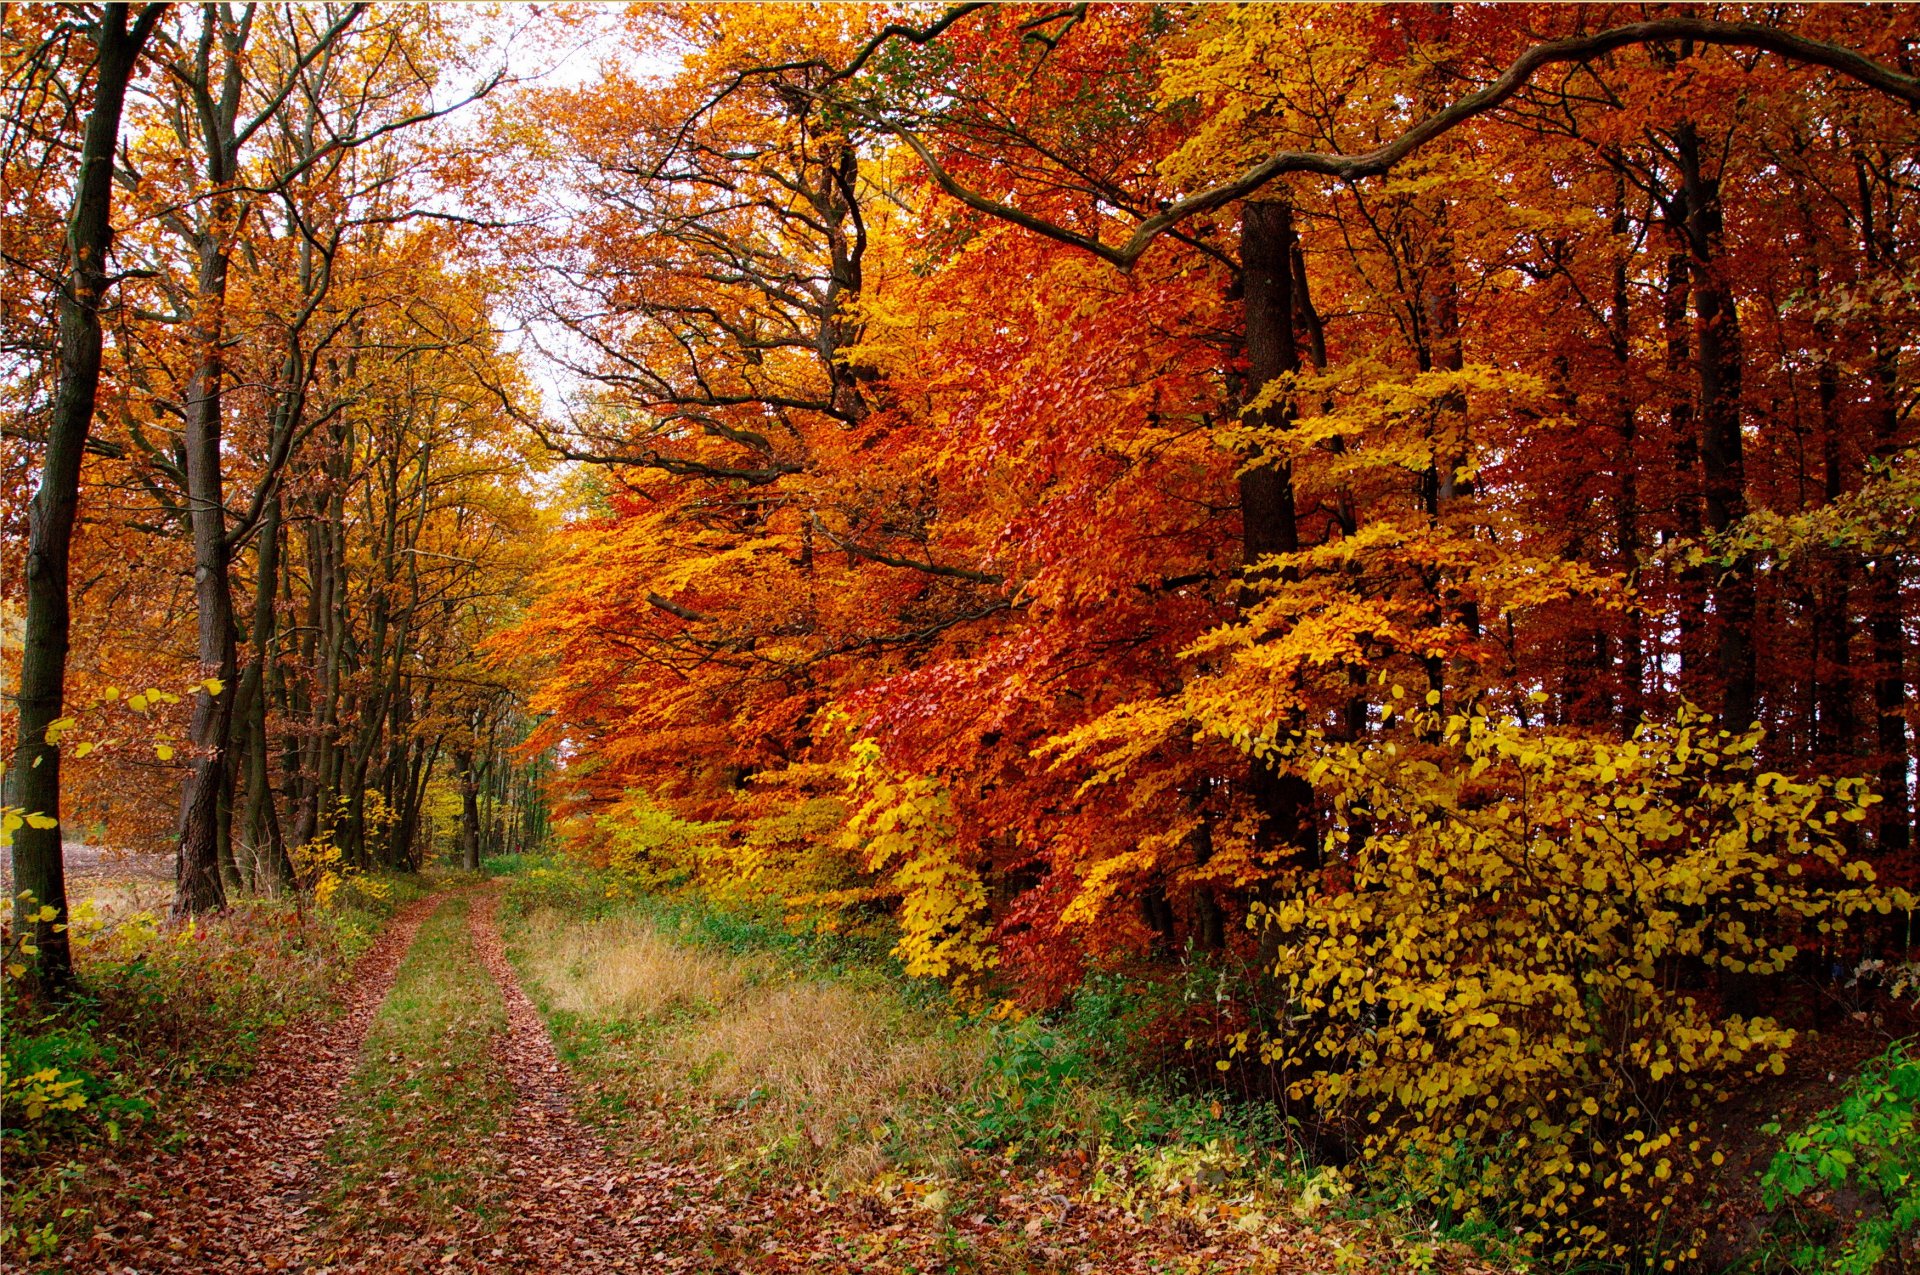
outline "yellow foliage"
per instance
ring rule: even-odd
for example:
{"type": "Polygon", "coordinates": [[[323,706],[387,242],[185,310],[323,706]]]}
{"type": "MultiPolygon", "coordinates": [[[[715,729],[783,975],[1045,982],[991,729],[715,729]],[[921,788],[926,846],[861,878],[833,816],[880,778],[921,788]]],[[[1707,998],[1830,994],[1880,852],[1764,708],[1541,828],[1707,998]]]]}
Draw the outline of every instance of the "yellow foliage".
{"type": "MultiPolygon", "coordinates": [[[[361,867],[346,860],[341,850],[333,841],[333,830],[338,819],[345,813],[349,798],[342,794],[312,841],[289,850],[297,884],[311,890],[316,909],[323,912],[330,910],[345,898],[356,895],[364,899],[376,901],[388,898],[391,890],[386,883],[368,875],[361,867]]],[[[388,826],[397,818],[376,790],[368,789],[363,798],[363,820],[368,829],[388,826]]]]}
{"type": "Polygon", "coordinates": [[[49,1112],[78,1111],[86,1106],[86,1098],[82,1090],[84,1078],[63,1078],[57,1068],[44,1068],[22,1075],[9,1075],[4,1073],[4,1059],[0,1057],[0,1092],[4,1093],[3,1105],[8,1112],[20,1112],[28,1122],[42,1120],[49,1112]]]}
{"type": "Polygon", "coordinates": [[[1668,1215],[1678,1184],[1690,1182],[1710,1154],[1697,1117],[1740,1073],[1781,1073],[1795,1034],[1769,1018],[1731,1011],[1717,992],[1727,979],[1775,975],[1858,911],[1913,905],[1903,892],[1873,893],[1866,865],[1846,862],[1839,831],[1876,799],[1860,779],[1800,780],[1758,768],[1759,731],[1734,736],[1689,712],[1674,726],[1645,726],[1624,743],[1423,709],[1366,744],[1307,735],[1288,755],[1328,799],[1335,815],[1325,870],[1306,875],[1251,919],[1276,945],[1273,972],[1286,991],[1281,1025],[1267,1039],[1239,1045],[1291,1070],[1294,1094],[1353,1124],[1367,1160],[1415,1186],[1457,1217],[1503,1209],[1535,1243],[1595,1256],[1612,1237],[1664,1235],[1669,1257],[1690,1258],[1701,1237],[1676,1232],[1668,1215]]]}
{"type": "Polygon", "coordinates": [[[925,776],[896,776],[886,769],[877,743],[863,738],[854,742],[850,786],[854,805],[844,836],[847,848],[860,850],[870,870],[888,872],[888,886],[901,897],[897,920],[902,934],[895,949],[910,975],[945,979],[965,991],[977,991],[977,980],[998,963],[986,918],[988,894],[976,868],[963,861],[952,824],[947,792],[939,780],[925,776]]]}

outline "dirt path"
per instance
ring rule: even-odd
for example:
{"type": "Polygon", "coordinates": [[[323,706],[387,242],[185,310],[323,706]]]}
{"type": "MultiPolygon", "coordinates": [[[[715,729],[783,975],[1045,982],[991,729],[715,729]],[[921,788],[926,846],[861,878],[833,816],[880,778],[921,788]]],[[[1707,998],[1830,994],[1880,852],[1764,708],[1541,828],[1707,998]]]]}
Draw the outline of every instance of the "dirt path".
{"type": "Polygon", "coordinates": [[[253,1075],[236,1086],[208,1091],[211,1101],[187,1123],[187,1141],[176,1152],[122,1161],[121,1213],[102,1218],[92,1239],[68,1251],[69,1270],[115,1273],[159,1271],[250,1272],[304,1269],[314,1255],[304,1222],[311,1202],[325,1181],[325,1150],[343,1090],[358,1063],[361,1044],[421,923],[441,900],[436,895],[405,907],[360,960],[346,988],[344,1012],[330,1021],[302,1020],[279,1033],[264,1047],[253,1075]]]}
{"type": "Polygon", "coordinates": [[[514,1182],[505,1234],[512,1238],[502,1269],[562,1273],[690,1270],[708,1266],[701,1237],[721,1221],[724,1210],[694,1167],[675,1163],[628,1164],[616,1159],[574,1113],[569,1078],[545,1026],[509,964],[497,921],[498,895],[489,892],[474,899],[468,920],[475,952],[498,984],[510,1028],[498,1042],[498,1060],[511,1079],[517,1102],[501,1141],[514,1182]]]}
{"type": "MultiPolygon", "coordinates": [[[[545,1023],[508,962],[497,917],[498,891],[479,887],[461,897],[438,894],[405,908],[356,967],[341,1017],[291,1025],[265,1047],[251,1079],[210,1093],[177,1151],[159,1152],[149,1143],[104,1166],[124,1186],[93,1237],[62,1252],[62,1270],[138,1275],[154,1272],[301,1272],[305,1275],[593,1275],[626,1272],[679,1272],[683,1275],[961,1269],[1004,1272],[1322,1271],[1349,1265],[1339,1232],[1292,1226],[1260,1245],[1230,1229],[1206,1231],[1176,1216],[1147,1223],[1059,1178],[987,1180],[964,1210],[901,1198],[826,1196],[797,1179],[732,1190],[716,1167],[674,1154],[666,1127],[624,1126],[618,1154],[574,1112],[574,1088],[545,1023]],[[414,1066],[422,1052],[451,1076],[488,1076],[485,1110],[502,1117],[476,1139],[458,1117],[480,1099],[438,1108],[406,1083],[373,1090],[377,1110],[403,1113],[424,1136],[396,1142],[402,1157],[373,1160],[377,1173],[364,1181],[342,1172],[329,1141],[356,1133],[354,1104],[342,1102],[358,1070],[414,1066]],[[495,985],[505,1021],[490,1009],[480,1037],[419,1012],[422,980],[444,993],[450,967],[469,998],[495,985]],[[447,1172],[450,1164],[482,1203],[451,1215],[393,1210],[387,1194],[447,1172]],[[392,996],[394,1013],[417,1028],[400,1056],[385,1052],[374,1020],[392,996]],[[467,909],[465,927],[450,917],[423,925],[442,903],[467,909]],[[421,957],[400,969],[418,936],[421,957]],[[337,1207],[343,1188],[360,1212],[337,1207]]],[[[1476,1269],[1449,1261],[1434,1269],[1476,1269]]]]}

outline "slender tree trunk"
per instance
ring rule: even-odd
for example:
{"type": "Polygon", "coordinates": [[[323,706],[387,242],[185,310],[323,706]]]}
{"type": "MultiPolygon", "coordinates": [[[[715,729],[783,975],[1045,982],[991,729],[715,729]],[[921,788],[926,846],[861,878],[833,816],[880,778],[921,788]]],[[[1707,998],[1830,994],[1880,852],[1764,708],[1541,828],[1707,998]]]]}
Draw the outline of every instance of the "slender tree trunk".
{"type": "Polygon", "coordinates": [[[223,477],[221,402],[224,374],[225,304],[230,257],[228,223],[234,214],[225,199],[213,199],[209,228],[201,238],[197,304],[192,331],[198,358],[186,388],[184,429],[189,517],[193,539],[198,658],[202,674],[218,679],[218,691],[203,689],[196,697],[190,733],[193,755],[183,798],[174,914],[191,915],[227,906],[219,867],[224,855],[219,807],[229,779],[229,753],[234,700],[237,693],[236,648],[223,477]]]}
{"type": "MultiPolygon", "coordinates": [[[[1909,784],[1911,749],[1907,722],[1906,625],[1901,555],[1891,552],[1874,561],[1868,606],[1875,665],[1874,698],[1877,750],[1880,757],[1877,786],[1883,803],[1878,807],[1877,846],[1883,854],[1906,854],[1912,847],[1912,800],[1909,784]]],[[[1896,349],[1882,341],[1877,345],[1874,369],[1874,436],[1876,456],[1889,460],[1896,454],[1898,438],[1896,349]]]]}
{"type": "MultiPolygon", "coordinates": [[[[1815,600],[1813,640],[1816,732],[1813,749],[1822,769],[1834,769],[1841,758],[1858,755],[1860,742],[1854,705],[1856,688],[1852,665],[1852,578],[1857,565],[1850,554],[1839,551],[1817,555],[1813,561],[1820,578],[1810,583],[1815,600]]],[[[1841,424],[1837,408],[1839,389],[1838,370],[1827,360],[1817,370],[1816,383],[1820,412],[1824,504],[1831,504],[1844,494],[1844,472],[1841,448],[1841,424]]]]}
{"type": "MultiPolygon", "coordinates": [[[[1675,533],[1685,541],[1698,538],[1701,528],[1699,480],[1699,442],[1693,389],[1684,376],[1691,365],[1693,345],[1688,317],[1691,306],[1691,277],[1685,252],[1674,252],[1668,256],[1662,313],[1669,398],[1667,426],[1673,449],[1672,516],[1675,533]]],[[[1678,689],[1683,700],[1696,705],[1704,704],[1704,644],[1706,573],[1700,566],[1682,565],[1677,572],[1676,589],[1680,669],[1678,689]]],[[[1669,216],[1670,228],[1685,241],[1684,192],[1679,206],[1669,216]]]]}
{"type": "Polygon", "coordinates": [[[51,992],[62,993],[72,982],[62,844],[59,747],[46,741],[47,729],[62,717],[70,625],[69,598],[70,553],[78,505],[81,464],[94,415],[102,358],[101,306],[108,283],[106,267],[112,236],[113,159],[127,90],[141,50],[165,6],[143,5],[130,29],[126,5],[105,5],[98,19],[92,105],[87,118],[66,234],[70,272],[58,301],[58,379],[39,484],[29,507],[24,629],[17,694],[18,738],[7,778],[5,804],[55,822],[42,828],[31,822],[15,831],[12,849],[16,933],[29,938],[38,951],[31,964],[35,979],[51,992]],[[53,916],[42,921],[40,909],[51,907],[53,916]]]}
{"type": "Polygon", "coordinates": [[[480,864],[480,827],[477,778],[474,767],[474,756],[471,748],[454,750],[455,768],[460,787],[462,806],[460,833],[461,866],[468,871],[478,871],[480,864]]]}
{"type": "Polygon", "coordinates": [[[277,632],[276,600],[280,587],[280,561],[282,530],[282,499],[277,492],[266,505],[257,543],[256,587],[251,635],[252,654],[241,678],[237,707],[244,734],[247,802],[242,824],[256,860],[260,887],[275,890],[292,879],[271,784],[269,761],[270,737],[267,725],[270,695],[269,674],[277,632]]]}
{"type": "Polygon", "coordinates": [[[1638,407],[1631,379],[1631,321],[1628,264],[1630,252],[1624,181],[1616,182],[1616,197],[1620,204],[1611,227],[1617,241],[1609,321],[1609,339],[1616,370],[1617,423],[1616,488],[1614,504],[1614,553],[1627,584],[1628,600],[1620,637],[1619,706],[1622,733],[1631,736],[1641,723],[1644,710],[1645,676],[1643,614],[1638,596],[1641,547],[1639,478],[1637,449],[1638,407]]]}

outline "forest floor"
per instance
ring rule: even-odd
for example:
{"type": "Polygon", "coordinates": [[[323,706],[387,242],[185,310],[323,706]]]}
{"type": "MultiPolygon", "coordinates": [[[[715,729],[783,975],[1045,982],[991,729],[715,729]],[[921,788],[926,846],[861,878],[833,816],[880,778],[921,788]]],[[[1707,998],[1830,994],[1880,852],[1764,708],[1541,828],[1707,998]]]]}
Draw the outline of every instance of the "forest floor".
{"type": "Polygon", "coordinates": [[[302,1016],[267,1039],[247,1079],[207,1088],[170,1135],[99,1148],[84,1176],[112,1187],[92,1194],[92,1234],[66,1246],[51,1269],[110,1272],[346,1272],[1231,1271],[1493,1270],[1465,1246],[1305,1208],[1292,1218],[1235,1210],[1138,1209],[1097,1189],[1086,1158],[1047,1165],[1007,1160],[960,1186],[895,1178],[882,1189],[853,1189],[805,1172],[754,1171],[750,1156],[722,1163],[689,1152],[658,1069],[711,1048],[681,1039],[697,1025],[669,1014],[645,1045],[644,1085],[663,1084],[658,1104],[638,1104],[617,1123],[582,1119],[583,1083],[556,1050],[555,1035],[578,1052],[552,1005],[567,989],[546,975],[531,999],[520,980],[531,967],[522,941],[509,960],[497,887],[465,882],[403,907],[357,964],[338,1014],[302,1016]]]}

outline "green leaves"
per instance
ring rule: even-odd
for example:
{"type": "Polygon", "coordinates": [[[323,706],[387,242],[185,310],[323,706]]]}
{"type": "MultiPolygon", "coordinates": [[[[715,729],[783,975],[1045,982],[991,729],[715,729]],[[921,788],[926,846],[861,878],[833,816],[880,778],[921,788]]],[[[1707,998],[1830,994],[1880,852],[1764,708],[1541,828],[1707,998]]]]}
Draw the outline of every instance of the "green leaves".
{"type": "MultiPolygon", "coordinates": [[[[1763,1202],[1769,1211],[1780,1215],[1775,1229],[1797,1244],[1792,1258],[1797,1268],[1846,1275],[1869,1275],[1894,1249],[1901,1234],[1920,1224],[1920,1087],[1920,1063],[1901,1041],[1870,1062],[1850,1084],[1842,1101],[1786,1136],[1761,1180],[1763,1202]],[[1849,1186],[1877,1200],[1878,1209],[1858,1218],[1837,1237],[1814,1239],[1828,1228],[1807,1197],[1817,1189],[1839,1190],[1849,1186]]],[[[1779,1136],[1783,1127],[1776,1120],[1762,1131],[1779,1136]]]]}

